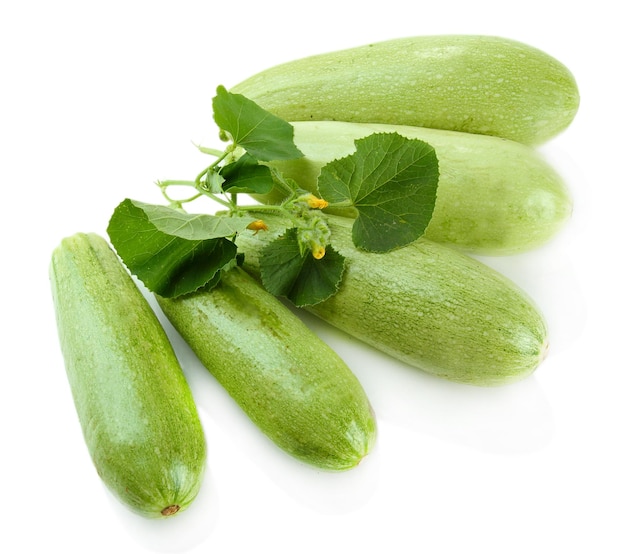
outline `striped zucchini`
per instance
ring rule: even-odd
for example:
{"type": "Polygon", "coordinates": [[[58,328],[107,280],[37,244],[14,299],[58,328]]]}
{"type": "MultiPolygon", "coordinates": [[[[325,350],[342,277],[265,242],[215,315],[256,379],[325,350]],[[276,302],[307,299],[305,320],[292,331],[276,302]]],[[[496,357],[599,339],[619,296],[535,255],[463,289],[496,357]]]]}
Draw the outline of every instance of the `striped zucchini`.
{"type": "Polygon", "coordinates": [[[94,464],[102,480],[117,497],[134,511],[146,517],[170,516],[188,507],[199,491],[205,466],[206,454],[205,437],[192,395],[171,345],[154,312],[106,241],[100,235],[79,233],[64,239],[52,254],[50,276],[60,342],[69,382],[85,441],[94,464]]]}
{"type": "MultiPolygon", "coordinates": [[[[302,187],[313,192],[317,192],[317,179],[321,169],[326,163],[355,152],[354,140],[373,133],[396,132],[408,138],[422,140],[434,147],[438,158],[440,175],[435,208],[425,236],[431,240],[459,247],[472,253],[494,255],[512,254],[530,250],[545,243],[555,236],[569,218],[572,210],[572,201],[568,188],[556,170],[533,148],[509,140],[486,136],[416,127],[338,122],[293,122],[295,143],[305,156],[296,160],[272,162],[285,176],[293,179],[302,187]]],[[[280,199],[278,191],[257,199],[272,204],[280,199]]],[[[333,212],[341,215],[349,215],[345,210],[333,212]]]]}
{"type": "MultiPolygon", "coordinates": [[[[328,300],[306,308],[313,314],[370,345],[406,363],[451,381],[483,386],[501,385],[518,380],[532,373],[546,355],[548,341],[545,321],[533,302],[512,282],[487,266],[456,250],[422,238],[405,247],[384,254],[370,253],[356,249],[352,244],[351,233],[352,220],[330,215],[331,243],[346,259],[346,269],[338,292],[328,300]]],[[[240,251],[245,253],[244,267],[255,276],[259,277],[259,256],[263,246],[282,231],[283,219],[268,214],[264,219],[270,230],[262,234],[242,234],[237,241],[240,251]]]]}
{"type": "Polygon", "coordinates": [[[467,35],[442,35],[401,38],[303,58],[266,69],[231,88],[232,92],[242,94],[274,114],[288,121],[331,120],[416,126],[498,136],[527,144],[541,144],[566,129],[576,114],[579,103],[579,91],[571,72],[560,62],[542,51],[528,45],[502,37],[467,35]]]}
{"type": "Polygon", "coordinates": [[[332,470],[345,470],[356,466],[370,450],[375,440],[375,420],[367,397],[359,381],[337,354],[309,329],[284,305],[238,267],[225,273],[217,286],[209,291],[204,290],[172,299],[156,297],[164,313],[205,366],[262,432],[289,454],[311,465],[332,470]]]}

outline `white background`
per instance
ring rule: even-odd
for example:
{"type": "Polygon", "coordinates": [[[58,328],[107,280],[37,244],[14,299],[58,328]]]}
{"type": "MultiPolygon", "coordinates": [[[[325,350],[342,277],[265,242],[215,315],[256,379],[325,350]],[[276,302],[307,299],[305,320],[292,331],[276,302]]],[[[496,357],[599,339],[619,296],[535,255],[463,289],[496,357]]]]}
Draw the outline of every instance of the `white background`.
{"type": "Polygon", "coordinates": [[[0,149],[2,333],[0,551],[5,552],[161,552],[248,552],[262,548],[276,553],[343,552],[503,553],[626,552],[625,515],[625,311],[622,260],[624,253],[624,148],[623,29],[613,1],[601,0],[588,4],[541,1],[403,2],[266,2],[134,1],[82,2],[4,1],[0,10],[0,149]],[[526,289],[543,308],[552,330],[551,355],[533,376],[517,385],[496,389],[480,389],[443,382],[402,365],[313,320],[306,321],[341,354],[361,380],[378,415],[379,437],[375,451],[356,470],[341,474],[324,473],[290,459],[260,435],[173,333],[173,340],[196,396],[209,444],[208,470],[200,496],[189,511],[169,521],[147,521],[130,513],[108,494],[92,467],[78,425],[57,340],[47,273],[50,253],[62,237],[80,231],[104,232],[113,207],[125,197],[160,202],[155,179],[193,178],[205,160],[191,144],[219,145],[209,103],[218,84],[228,87],[269,66],[301,56],[403,36],[441,33],[495,34],[525,41],[557,57],[575,73],[583,101],[572,127],[541,149],[567,179],[577,204],[571,223],[555,241],[536,252],[511,258],[484,259],[526,289]]]}

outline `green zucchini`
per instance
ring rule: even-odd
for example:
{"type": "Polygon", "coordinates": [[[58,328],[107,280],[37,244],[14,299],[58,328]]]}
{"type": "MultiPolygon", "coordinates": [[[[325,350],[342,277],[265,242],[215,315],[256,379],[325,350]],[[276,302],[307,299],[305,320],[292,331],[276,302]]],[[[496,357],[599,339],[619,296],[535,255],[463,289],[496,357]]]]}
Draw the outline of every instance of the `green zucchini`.
{"type": "MultiPolygon", "coordinates": [[[[382,254],[360,251],[353,246],[351,235],[352,220],[338,216],[328,215],[332,246],[346,258],[346,267],[338,292],[327,300],[305,309],[329,323],[372,346],[406,363],[448,380],[480,386],[495,386],[517,381],[532,373],[544,358],[548,344],[546,322],[536,306],[520,288],[496,271],[455,249],[421,238],[405,247],[382,254]]],[[[244,268],[258,278],[260,253],[264,245],[282,232],[284,224],[280,217],[268,214],[263,217],[270,230],[266,232],[241,234],[237,240],[238,247],[245,255],[244,268]]]]}
{"type": "Polygon", "coordinates": [[[58,331],[68,379],[85,441],[96,469],[102,480],[119,499],[134,511],[146,517],[170,516],[188,507],[199,491],[206,461],[205,436],[190,389],[170,343],[154,312],[106,241],[100,235],[79,233],[62,240],[52,254],[50,274],[58,331]]]}
{"type": "MultiPolygon", "coordinates": [[[[553,238],[569,219],[572,209],[572,201],[568,188],[559,174],[535,149],[507,139],[441,130],[380,124],[330,122],[293,122],[295,143],[305,156],[296,160],[272,162],[285,176],[294,179],[299,186],[313,192],[317,192],[317,181],[321,168],[330,161],[350,154],[355,151],[354,140],[373,133],[396,132],[408,138],[422,140],[434,147],[438,158],[440,175],[435,208],[425,236],[431,240],[457,246],[471,253],[494,255],[519,253],[540,246],[553,238]]],[[[280,198],[277,187],[276,192],[257,199],[267,203],[277,202],[280,198]]],[[[346,211],[334,210],[338,215],[347,215],[346,211]]]]}
{"type": "Polygon", "coordinates": [[[368,400],[360,383],[341,358],[284,305],[237,266],[224,274],[219,284],[209,291],[204,290],[172,299],[156,297],[164,313],[205,366],[262,432],[289,454],[309,464],[331,470],[345,470],[356,466],[369,451],[375,440],[375,420],[368,400]]]}
{"type": "Polygon", "coordinates": [[[232,92],[244,95],[272,113],[288,121],[331,120],[416,126],[498,136],[533,145],[543,143],[568,127],[578,110],[579,92],[574,77],[562,63],[537,48],[502,37],[467,35],[439,35],[401,38],[303,58],[266,69],[231,88],[232,92]]]}

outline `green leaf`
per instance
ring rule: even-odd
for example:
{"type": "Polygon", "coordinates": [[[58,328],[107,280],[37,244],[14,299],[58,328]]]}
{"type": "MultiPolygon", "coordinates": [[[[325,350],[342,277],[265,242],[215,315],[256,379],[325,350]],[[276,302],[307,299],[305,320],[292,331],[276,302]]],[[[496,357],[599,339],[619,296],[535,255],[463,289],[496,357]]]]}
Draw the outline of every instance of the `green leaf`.
{"type": "Polygon", "coordinates": [[[313,257],[309,250],[303,257],[300,252],[296,228],[291,228],[284,234],[267,245],[261,252],[260,261],[261,279],[265,288],[274,295],[286,297],[298,307],[316,304],[330,297],[336,293],[343,274],[345,259],[330,246],[327,247],[325,256],[318,260],[313,257]]]}
{"type": "Polygon", "coordinates": [[[219,194],[223,192],[223,185],[225,180],[223,176],[216,170],[212,169],[206,172],[205,180],[207,187],[208,192],[215,194],[219,194]]]}
{"type": "Polygon", "coordinates": [[[165,206],[149,204],[134,200],[129,200],[136,208],[140,209],[151,224],[159,231],[165,234],[191,240],[204,240],[223,237],[230,237],[244,230],[255,219],[247,216],[237,217],[215,216],[204,214],[191,214],[165,206]]]}
{"type": "Polygon", "coordinates": [[[150,216],[161,211],[158,207],[127,199],[117,206],[109,222],[107,230],[112,244],[130,272],[138,277],[150,291],[165,297],[175,297],[192,292],[204,286],[211,287],[218,283],[222,271],[229,269],[236,263],[237,248],[233,242],[223,237],[191,240],[165,232],[156,227],[150,216]]]}
{"type": "Polygon", "coordinates": [[[322,168],[318,181],[319,194],[331,204],[355,207],[359,211],[352,230],[353,241],[356,246],[368,251],[385,252],[412,242],[421,236],[431,219],[435,203],[439,176],[438,161],[434,149],[425,142],[415,139],[408,139],[396,133],[377,133],[355,141],[356,152],[348,156],[331,162],[322,168]]]}
{"type": "Polygon", "coordinates": [[[250,154],[246,153],[236,161],[224,166],[220,173],[224,180],[222,187],[223,191],[231,193],[266,194],[270,192],[274,186],[272,175],[270,168],[264,165],[260,165],[250,154]]]}
{"type": "Polygon", "coordinates": [[[303,155],[293,142],[293,127],[287,122],[268,112],[244,96],[228,92],[223,86],[218,86],[217,94],[213,99],[214,120],[220,129],[229,133],[235,144],[242,147],[256,159],[262,161],[287,160],[299,158],[303,155]]]}

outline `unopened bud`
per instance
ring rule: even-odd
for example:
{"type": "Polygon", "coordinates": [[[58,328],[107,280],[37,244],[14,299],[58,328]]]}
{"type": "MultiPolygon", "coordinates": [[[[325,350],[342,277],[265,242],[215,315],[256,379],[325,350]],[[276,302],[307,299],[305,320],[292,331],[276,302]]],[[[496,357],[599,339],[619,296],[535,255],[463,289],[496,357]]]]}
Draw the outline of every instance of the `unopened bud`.
{"type": "Polygon", "coordinates": [[[312,254],[315,259],[322,259],[325,255],[325,249],[322,245],[317,245],[312,248],[312,254]]]}
{"type": "Polygon", "coordinates": [[[328,202],[320,198],[319,198],[312,194],[309,194],[306,199],[307,203],[310,208],[319,209],[326,208],[329,204],[328,202]]]}
{"type": "Polygon", "coordinates": [[[267,231],[268,227],[264,221],[259,219],[252,222],[247,226],[247,229],[255,231],[255,235],[259,230],[267,231]]]}

